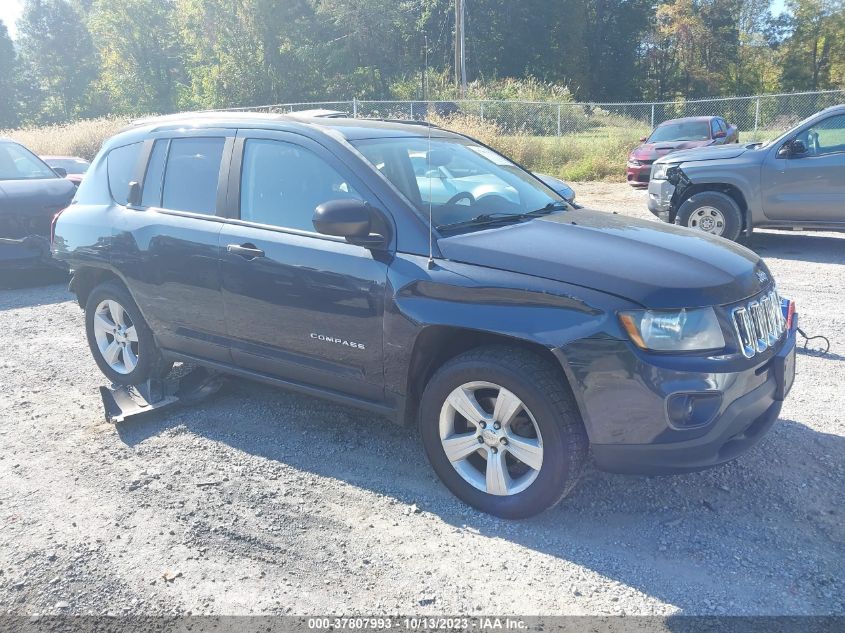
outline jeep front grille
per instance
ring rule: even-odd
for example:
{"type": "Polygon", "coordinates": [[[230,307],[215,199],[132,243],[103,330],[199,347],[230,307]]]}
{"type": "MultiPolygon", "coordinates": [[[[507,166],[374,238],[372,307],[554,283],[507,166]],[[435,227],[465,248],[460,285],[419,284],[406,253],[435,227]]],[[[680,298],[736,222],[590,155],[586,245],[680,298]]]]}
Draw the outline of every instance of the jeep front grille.
{"type": "Polygon", "coordinates": [[[732,319],[739,344],[739,348],[745,357],[750,358],[776,344],[785,330],[785,319],[782,313],[780,299],[776,291],[774,290],[766,294],[761,295],[744,305],[736,307],[731,311],[732,319]]]}

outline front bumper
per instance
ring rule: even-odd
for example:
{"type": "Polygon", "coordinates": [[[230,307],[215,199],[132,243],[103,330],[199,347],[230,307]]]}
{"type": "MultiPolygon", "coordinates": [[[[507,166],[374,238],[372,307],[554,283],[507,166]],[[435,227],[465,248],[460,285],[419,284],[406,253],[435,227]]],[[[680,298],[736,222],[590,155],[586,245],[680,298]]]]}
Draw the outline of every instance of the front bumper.
{"type": "Polygon", "coordinates": [[[671,217],[671,203],[675,188],[675,186],[667,180],[651,180],[648,185],[648,208],[650,212],[662,220],[667,222],[674,221],[671,217]]]}
{"type": "Polygon", "coordinates": [[[559,351],[566,367],[587,428],[595,461],[600,469],[612,472],[639,474],[666,474],[696,471],[730,461],[747,451],[761,440],[779,416],[783,397],[791,383],[790,374],[784,375],[784,367],[794,368],[795,330],[787,332],[781,345],[759,359],[756,365],[722,373],[682,370],[677,358],[664,365],[656,364],[624,342],[607,340],[580,341],[559,351]],[[718,410],[704,423],[696,426],[680,427],[672,421],[667,403],[678,394],[705,394],[722,398],[718,410]]]}
{"type": "Polygon", "coordinates": [[[635,166],[627,165],[626,170],[626,177],[628,184],[634,187],[639,187],[644,188],[648,186],[652,167],[651,163],[635,166]]]}
{"type": "Polygon", "coordinates": [[[18,270],[23,270],[49,268],[67,270],[66,265],[52,258],[49,240],[41,236],[33,235],[21,239],[5,238],[0,238],[0,270],[7,272],[18,270]]]}

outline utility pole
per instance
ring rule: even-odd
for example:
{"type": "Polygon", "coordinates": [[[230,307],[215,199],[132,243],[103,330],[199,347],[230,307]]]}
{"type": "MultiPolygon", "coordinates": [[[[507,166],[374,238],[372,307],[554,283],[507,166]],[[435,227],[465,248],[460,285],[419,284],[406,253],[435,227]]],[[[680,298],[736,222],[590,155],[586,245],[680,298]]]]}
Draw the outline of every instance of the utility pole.
{"type": "Polygon", "coordinates": [[[456,25],[455,32],[455,84],[461,98],[465,98],[467,84],[466,79],[465,56],[464,17],[464,0],[455,0],[455,21],[456,25]]]}
{"type": "Polygon", "coordinates": [[[422,91],[423,101],[428,101],[428,78],[427,74],[428,70],[428,52],[429,54],[427,34],[424,37],[424,63],[422,81],[422,91]]]}

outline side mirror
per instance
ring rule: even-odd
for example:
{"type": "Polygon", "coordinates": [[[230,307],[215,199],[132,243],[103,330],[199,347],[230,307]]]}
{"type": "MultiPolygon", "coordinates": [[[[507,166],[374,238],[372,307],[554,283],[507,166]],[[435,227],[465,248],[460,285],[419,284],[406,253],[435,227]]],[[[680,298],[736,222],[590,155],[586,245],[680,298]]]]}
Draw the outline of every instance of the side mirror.
{"type": "Polygon", "coordinates": [[[807,153],[807,149],[803,142],[798,139],[791,139],[783,144],[779,150],[777,155],[781,158],[788,158],[802,155],[807,153]]]}
{"type": "Polygon", "coordinates": [[[67,176],[67,170],[64,168],[58,167],[54,167],[53,170],[58,176],[62,178],[66,178],[67,176]]]}
{"type": "Polygon", "coordinates": [[[141,207],[141,188],[139,183],[135,181],[131,181],[128,185],[127,202],[127,206],[132,207],[141,207]]]}
{"type": "Polygon", "coordinates": [[[713,136],[714,139],[723,139],[727,137],[727,133],[723,131],[717,131],[713,136]]]}
{"type": "Polygon", "coordinates": [[[640,139],[640,143],[645,143],[647,141],[648,137],[641,137],[640,139]]]}
{"type": "Polygon", "coordinates": [[[316,207],[312,221],[315,228],[320,234],[342,237],[352,244],[373,248],[383,245],[385,240],[384,236],[371,233],[372,220],[371,209],[363,200],[350,198],[329,201],[316,207]]]}

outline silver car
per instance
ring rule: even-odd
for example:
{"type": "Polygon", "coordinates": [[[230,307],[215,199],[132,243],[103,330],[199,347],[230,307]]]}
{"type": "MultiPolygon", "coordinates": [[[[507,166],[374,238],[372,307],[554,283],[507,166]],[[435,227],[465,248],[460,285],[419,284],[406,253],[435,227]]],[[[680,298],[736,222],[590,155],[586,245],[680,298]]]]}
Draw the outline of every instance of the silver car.
{"type": "Polygon", "coordinates": [[[648,209],[662,220],[735,240],[745,231],[757,227],[805,229],[845,230],[845,105],[838,105],[815,114],[774,140],[764,143],[701,148],[668,154],[654,163],[648,190],[648,209]]]}

